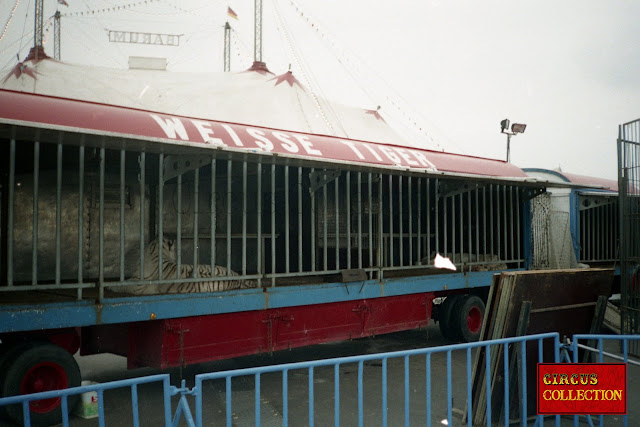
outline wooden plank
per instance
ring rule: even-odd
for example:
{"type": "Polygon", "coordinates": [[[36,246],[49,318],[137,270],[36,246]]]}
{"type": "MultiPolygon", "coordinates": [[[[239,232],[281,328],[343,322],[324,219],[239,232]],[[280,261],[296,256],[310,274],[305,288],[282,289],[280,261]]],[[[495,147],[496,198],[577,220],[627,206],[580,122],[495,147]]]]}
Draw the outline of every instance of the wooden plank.
{"type": "MultiPolygon", "coordinates": [[[[485,319],[486,324],[481,333],[481,340],[494,339],[547,332],[557,332],[562,336],[570,336],[576,333],[598,332],[604,315],[604,303],[596,304],[600,296],[604,302],[609,297],[613,280],[613,269],[575,269],[573,270],[556,270],[512,272],[504,272],[496,283],[492,283],[485,319]],[[523,301],[530,301],[528,317],[523,311],[523,301]]],[[[474,361],[473,380],[473,424],[486,424],[486,391],[485,352],[478,352],[474,361]]],[[[496,399],[497,395],[503,396],[504,373],[502,350],[502,346],[491,350],[491,389],[493,397],[492,411],[494,415],[496,408],[503,408],[496,399]]],[[[527,371],[527,378],[535,378],[535,369],[538,358],[538,343],[532,343],[526,347],[527,371]]],[[[535,381],[527,381],[528,412],[535,411],[535,381]]],[[[546,341],[543,350],[543,361],[553,361],[555,348],[546,341]]],[[[517,399],[522,395],[522,388],[516,397],[512,387],[521,387],[520,383],[510,387],[510,394],[517,399]]],[[[518,379],[522,372],[510,366],[510,377],[515,374],[518,379]]],[[[518,365],[521,366],[523,355],[519,354],[518,365]]],[[[510,407],[519,407],[518,402],[510,407]]],[[[511,357],[510,365],[514,362],[511,357]]]]}

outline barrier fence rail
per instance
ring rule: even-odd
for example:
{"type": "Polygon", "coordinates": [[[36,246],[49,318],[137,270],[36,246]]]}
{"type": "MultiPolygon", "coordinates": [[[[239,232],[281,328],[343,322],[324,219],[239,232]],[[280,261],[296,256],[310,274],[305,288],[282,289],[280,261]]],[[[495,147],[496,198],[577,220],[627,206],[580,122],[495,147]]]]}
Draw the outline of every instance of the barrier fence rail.
{"type": "MultiPolygon", "coordinates": [[[[603,363],[606,361],[610,363],[625,363],[633,366],[640,367],[640,360],[630,358],[629,343],[635,343],[640,344],[640,335],[600,335],[579,334],[574,335],[569,345],[565,347],[568,350],[564,359],[569,362],[577,363],[590,361],[597,363],[603,363]],[[620,343],[620,348],[616,349],[614,348],[605,350],[605,341],[613,344],[620,343]],[[580,360],[580,349],[585,352],[582,360],[580,360]],[[590,357],[595,354],[597,358],[595,361],[590,357]],[[588,344],[581,344],[580,341],[586,342],[588,344]]],[[[623,424],[625,427],[629,425],[628,415],[623,415],[623,424]]],[[[599,426],[604,426],[604,416],[599,414],[599,426]]],[[[576,414],[574,417],[574,426],[578,426],[579,418],[576,414]]],[[[591,418],[587,416],[588,425],[593,425],[591,418]]],[[[628,377],[632,376],[629,372],[628,377]]],[[[629,384],[629,377],[627,381],[629,384]]]]}
{"type": "MultiPolygon", "coordinates": [[[[153,411],[157,417],[164,417],[164,426],[241,425],[359,425],[454,425],[454,414],[462,417],[463,426],[519,423],[523,425],[543,425],[542,415],[535,416],[535,370],[537,362],[585,362],[585,352],[597,352],[597,363],[612,360],[638,366],[639,362],[628,356],[628,342],[640,340],[640,336],[576,335],[566,344],[561,344],[558,332],[535,335],[437,347],[354,356],[198,374],[192,388],[186,387],[184,379],[180,387],[171,386],[169,373],[28,395],[0,398],[0,407],[21,404],[25,427],[31,425],[28,408],[31,402],[43,399],[59,398],[65,414],[69,397],[92,391],[98,392],[98,425],[106,426],[104,391],[130,387],[131,413],[127,415],[134,427],[140,425],[138,385],[155,383],[162,391],[162,404],[158,399],[153,411]],[[610,348],[617,341],[622,346],[619,354],[610,348]],[[189,403],[195,403],[193,415],[189,403]]],[[[64,415],[63,426],[70,426],[70,418],[64,415]]],[[[555,416],[555,425],[560,425],[560,416],[555,416]]],[[[624,416],[623,423],[628,426],[628,417],[624,416]]],[[[577,415],[573,425],[579,425],[577,415]]]]}

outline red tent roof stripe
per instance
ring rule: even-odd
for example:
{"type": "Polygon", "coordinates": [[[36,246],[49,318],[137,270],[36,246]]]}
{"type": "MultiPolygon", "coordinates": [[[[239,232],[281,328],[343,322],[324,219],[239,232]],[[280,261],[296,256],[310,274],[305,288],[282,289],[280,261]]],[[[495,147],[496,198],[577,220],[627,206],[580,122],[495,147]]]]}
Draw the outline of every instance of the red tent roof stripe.
{"type": "Polygon", "coordinates": [[[129,108],[5,90],[0,90],[0,122],[22,122],[37,125],[54,125],[73,129],[79,131],[106,132],[119,135],[217,145],[243,149],[301,156],[310,158],[353,162],[357,163],[443,171],[457,173],[504,177],[527,177],[521,169],[502,161],[355,140],[230,123],[196,119],[129,108]]]}

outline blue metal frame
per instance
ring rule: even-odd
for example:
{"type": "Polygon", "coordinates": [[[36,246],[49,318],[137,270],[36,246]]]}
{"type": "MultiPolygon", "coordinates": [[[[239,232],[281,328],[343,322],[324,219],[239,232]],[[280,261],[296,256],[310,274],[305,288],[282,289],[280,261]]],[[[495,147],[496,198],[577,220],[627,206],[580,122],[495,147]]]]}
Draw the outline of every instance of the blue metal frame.
{"type": "MultiPolygon", "coordinates": [[[[288,426],[288,371],[308,369],[309,409],[308,422],[309,426],[314,426],[314,381],[313,370],[319,367],[334,367],[334,425],[339,426],[339,410],[340,384],[338,380],[340,365],[351,363],[358,363],[358,425],[363,427],[363,364],[368,361],[381,361],[382,369],[382,425],[386,426],[388,422],[387,401],[388,392],[387,385],[387,364],[390,359],[404,358],[404,425],[409,426],[409,380],[408,361],[411,356],[426,355],[427,426],[431,426],[431,402],[433,395],[431,384],[431,355],[445,352],[447,383],[446,397],[447,407],[447,425],[452,425],[453,402],[452,397],[452,361],[451,356],[453,351],[466,351],[467,356],[466,360],[467,378],[466,388],[467,394],[467,425],[472,426],[471,373],[471,350],[475,348],[485,348],[487,394],[491,395],[491,347],[504,346],[505,351],[511,345],[520,344],[523,357],[522,366],[526,367],[526,342],[538,342],[538,362],[543,362],[542,355],[543,340],[552,338],[554,347],[554,362],[560,361],[560,342],[558,333],[545,333],[535,335],[437,347],[339,358],[242,369],[196,375],[193,391],[195,395],[195,423],[199,426],[204,425],[202,393],[204,381],[224,379],[226,386],[226,426],[232,427],[232,404],[231,381],[235,377],[250,376],[255,377],[255,425],[260,425],[260,378],[262,374],[278,372],[282,373],[283,391],[283,426],[288,426]]],[[[527,390],[526,385],[527,377],[526,368],[521,370],[522,392],[522,424],[527,426],[527,390]]],[[[510,412],[508,397],[512,394],[509,389],[509,381],[504,381],[504,414],[507,426],[510,412]]],[[[487,425],[491,425],[491,399],[486,399],[487,425]]],[[[508,378],[509,352],[504,351],[505,378],[508,378]]],[[[538,416],[537,423],[542,421],[542,416],[538,416]]]]}
{"type": "Polygon", "coordinates": [[[268,309],[386,297],[428,292],[434,292],[476,288],[490,286],[492,277],[496,272],[490,271],[431,275],[405,278],[342,283],[320,284],[226,291],[213,294],[180,294],[109,298],[98,304],[88,300],[60,303],[9,305],[0,305],[0,333],[27,331],[142,321],[153,319],[164,319],[268,309]]]}
{"type": "MultiPolygon", "coordinates": [[[[579,363],[579,350],[582,349],[596,353],[598,357],[597,363],[604,363],[604,356],[622,363],[632,363],[640,366],[640,361],[629,361],[628,346],[629,341],[640,341],[640,335],[611,335],[589,334],[577,334],[572,337],[571,342],[567,349],[571,354],[573,359],[573,363],[579,363]],[[614,355],[603,350],[603,342],[606,341],[620,341],[622,345],[622,356],[614,355]],[[595,341],[597,347],[592,347],[588,345],[580,344],[580,340],[590,343],[595,341]]],[[[624,427],[628,427],[628,414],[623,415],[623,423],[624,427]]],[[[598,418],[600,427],[604,426],[604,416],[599,414],[598,418]]],[[[577,426],[579,421],[579,415],[574,416],[574,426],[577,426]]],[[[587,415],[587,420],[590,425],[593,425],[591,417],[587,415]]],[[[627,382],[630,380],[627,377],[627,382]]],[[[570,358],[568,361],[571,362],[570,358]]]]}
{"type": "Polygon", "coordinates": [[[121,380],[98,384],[31,394],[0,398],[0,407],[9,405],[18,404],[22,404],[24,426],[31,426],[29,406],[30,402],[46,399],[55,398],[61,398],[61,405],[63,417],[62,423],[63,427],[69,427],[68,397],[88,392],[97,392],[98,396],[98,423],[100,427],[105,427],[104,395],[104,391],[114,389],[128,387],[131,389],[133,426],[138,427],[140,423],[138,409],[138,401],[137,386],[143,384],[162,382],[163,386],[163,405],[165,421],[165,427],[171,427],[171,397],[181,391],[170,385],[170,374],[160,374],[144,377],[121,380]]]}
{"type": "MultiPolygon", "coordinates": [[[[29,401],[61,397],[63,413],[67,413],[68,396],[94,391],[98,393],[98,426],[105,426],[103,394],[105,390],[126,387],[131,388],[131,396],[134,426],[139,426],[137,385],[161,381],[163,388],[163,405],[165,426],[176,426],[183,420],[189,426],[204,426],[203,401],[204,382],[223,378],[225,385],[225,422],[228,427],[233,426],[232,411],[233,406],[232,379],[251,375],[254,379],[254,414],[257,426],[261,424],[261,375],[269,373],[280,373],[282,377],[282,417],[284,426],[289,426],[289,372],[296,370],[306,370],[308,374],[308,425],[314,427],[314,373],[316,368],[333,366],[333,417],[335,427],[340,424],[340,366],[347,364],[358,364],[357,387],[358,426],[364,426],[364,400],[363,371],[365,362],[381,361],[382,373],[380,386],[382,394],[381,405],[383,426],[388,425],[388,394],[396,390],[389,389],[388,378],[388,366],[390,359],[403,360],[403,412],[404,425],[408,427],[410,420],[410,385],[422,380],[411,375],[409,361],[414,356],[424,356],[426,363],[426,425],[431,427],[432,400],[439,397],[447,400],[447,425],[452,425],[453,412],[452,353],[456,351],[466,352],[466,409],[467,425],[472,426],[472,349],[484,348],[487,395],[502,393],[504,404],[503,420],[509,426],[510,414],[510,397],[516,392],[509,389],[509,381],[505,381],[503,390],[491,390],[491,351],[503,350],[503,378],[509,378],[509,348],[520,348],[522,363],[518,373],[521,384],[519,395],[521,420],[521,425],[527,425],[527,343],[538,342],[538,353],[537,362],[549,362],[543,360],[543,340],[552,340],[554,348],[554,362],[578,363],[578,349],[584,349],[598,353],[598,362],[602,363],[605,357],[618,357],[603,350],[603,340],[618,341],[622,343],[622,355],[618,358],[622,362],[640,365],[639,361],[631,360],[628,356],[628,341],[640,340],[638,335],[615,336],[609,335],[574,335],[569,344],[561,345],[558,332],[437,347],[312,361],[208,373],[196,375],[194,388],[187,388],[183,379],[180,387],[171,386],[169,374],[163,374],[21,396],[0,398],[0,406],[22,404],[25,425],[30,426],[29,401]],[[432,390],[432,376],[441,374],[432,370],[432,358],[433,354],[444,354],[446,358],[446,390],[432,390]],[[171,407],[171,396],[180,396],[174,412],[171,407]],[[191,412],[188,396],[195,397],[195,413],[191,412]],[[581,344],[579,341],[596,342],[596,348],[581,344]]],[[[487,425],[491,425],[493,417],[491,403],[492,399],[488,398],[485,405],[487,425]]],[[[534,424],[540,426],[543,422],[543,415],[538,415],[534,424]]],[[[63,426],[69,426],[69,416],[64,415],[63,426]]],[[[555,415],[555,425],[560,426],[560,417],[555,415]]],[[[623,416],[624,425],[628,426],[628,418],[623,416]]],[[[587,416],[588,425],[593,425],[591,418],[587,416]]],[[[577,415],[574,419],[574,425],[579,425],[577,415]]],[[[603,426],[603,416],[599,423],[603,426]]]]}

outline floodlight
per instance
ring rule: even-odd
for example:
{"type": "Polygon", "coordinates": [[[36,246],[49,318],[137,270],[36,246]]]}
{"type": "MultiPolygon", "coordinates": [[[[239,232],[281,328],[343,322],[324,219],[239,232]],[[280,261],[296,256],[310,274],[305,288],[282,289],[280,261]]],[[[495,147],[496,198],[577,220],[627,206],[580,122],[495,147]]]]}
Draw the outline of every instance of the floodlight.
{"type": "Polygon", "coordinates": [[[520,124],[514,123],[511,128],[512,132],[517,133],[524,133],[525,130],[527,125],[525,124],[520,124]]]}
{"type": "Polygon", "coordinates": [[[510,121],[507,119],[505,119],[501,121],[501,132],[503,132],[507,129],[509,128],[510,121]]]}

